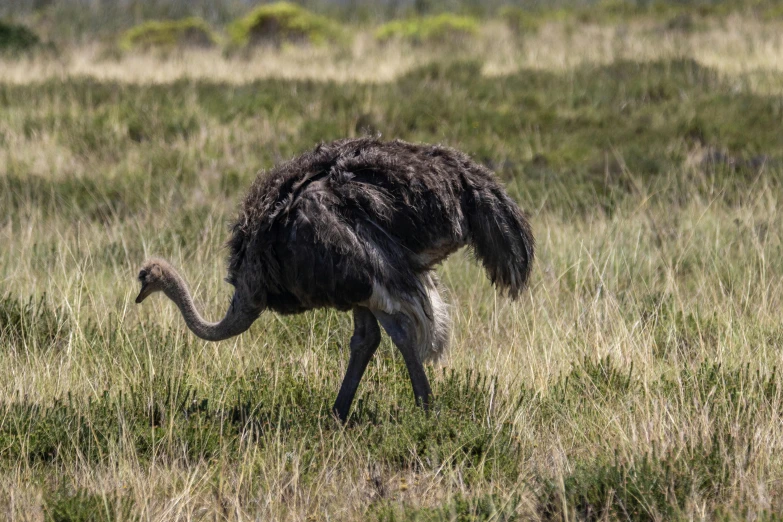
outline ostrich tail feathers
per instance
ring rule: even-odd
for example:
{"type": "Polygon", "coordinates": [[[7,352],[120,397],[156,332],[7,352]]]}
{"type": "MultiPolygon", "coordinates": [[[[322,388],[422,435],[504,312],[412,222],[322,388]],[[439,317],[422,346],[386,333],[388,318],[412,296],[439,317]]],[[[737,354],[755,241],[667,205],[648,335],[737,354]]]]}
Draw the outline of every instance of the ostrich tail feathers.
{"type": "Polygon", "coordinates": [[[476,255],[485,268],[491,281],[502,290],[506,291],[512,298],[517,297],[527,284],[532,267],[535,243],[530,224],[516,204],[499,185],[494,184],[474,190],[465,210],[471,233],[470,240],[476,255]]]}

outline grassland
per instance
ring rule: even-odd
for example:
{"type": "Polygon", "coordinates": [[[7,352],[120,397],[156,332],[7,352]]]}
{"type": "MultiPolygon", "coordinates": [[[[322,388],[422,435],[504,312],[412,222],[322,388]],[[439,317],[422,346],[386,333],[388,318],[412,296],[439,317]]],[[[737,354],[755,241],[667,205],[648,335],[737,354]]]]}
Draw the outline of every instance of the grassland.
{"type": "Polygon", "coordinates": [[[351,30],[351,38],[337,45],[325,46],[286,46],[277,50],[260,49],[240,57],[228,56],[220,49],[182,49],[176,52],[124,53],[114,48],[110,42],[90,41],[82,45],[62,44],[55,56],[44,53],[10,57],[0,54],[0,65],[5,83],[27,83],[80,76],[127,83],[168,83],[182,79],[197,79],[238,84],[271,78],[279,79],[374,83],[391,81],[418,67],[443,60],[444,56],[481,62],[484,75],[497,76],[529,69],[565,72],[582,65],[606,65],[618,60],[669,60],[686,57],[742,81],[758,83],[758,88],[783,92],[782,76],[766,74],[783,72],[783,23],[733,15],[722,19],[707,19],[695,30],[670,30],[663,21],[643,19],[615,24],[544,21],[536,31],[517,35],[501,20],[489,20],[482,25],[477,36],[462,46],[413,46],[398,42],[393,44],[378,42],[371,30],[351,30]]]}
{"type": "Polygon", "coordinates": [[[227,58],[204,51],[171,56],[128,55],[115,62],[100,61],[94,47],[75,47],[60,55],[5,59],[0,84],[0,412],[0,516],[10,520],[665,520],[680,519],[773,520],[783,509],[783,326],[783,213],[783,81],[780,34],[773,23],[733,18],[727,23],[688,33],[656,26],[547,26],[523,41],[485,29],[478,43],[456,52],[375,45],[360,36],[348,51],[283,48],[250,57],[227,58]],[[369,368],[347,426],[340,426],[328,413],[347,362],[350,318],[330,310],[289,317],[265,314],[240,338],[211,345],[191,336],[172,304],[153,298],[140,308],[133,304],[136,267],[149,254],[163,255],[183,268],[209,317],[219,316],[227,301],[222,246],[235,205],[257,172],[324,140],[364,133],[454,145],[495,169],[517,201],[529,211],[538,240],[538,259],[530,291],[517,303],[497,296],[467,252],[458,253],[440,268],[455,318],[451,349],[438,366],[430,369],[436,403],[429,417],[414,407],[403,363],[386,339],[369,368]]]}

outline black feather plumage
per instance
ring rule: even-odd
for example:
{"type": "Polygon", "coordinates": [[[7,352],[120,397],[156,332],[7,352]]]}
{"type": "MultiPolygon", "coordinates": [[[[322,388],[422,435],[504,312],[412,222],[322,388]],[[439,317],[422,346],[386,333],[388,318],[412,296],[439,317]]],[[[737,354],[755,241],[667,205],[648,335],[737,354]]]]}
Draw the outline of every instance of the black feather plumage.
{"type": "Polygon", "coordinates": [[[370,299],[374,286],[382,286],[392,297],[404,299],[412,294],[422,298],[422,276],[462,245],[471,244],[493,282],[514,297],[523,289],[529,277],[534,253],[534,241],[529,222],[488,169],[472,161],[467,155],[447,147],[365,138],[329,142],[259,175],[246,196],[231,232],[228,281],[249,294],[256,305],[286,314],[325,306],[347,310],[370,299]]]}

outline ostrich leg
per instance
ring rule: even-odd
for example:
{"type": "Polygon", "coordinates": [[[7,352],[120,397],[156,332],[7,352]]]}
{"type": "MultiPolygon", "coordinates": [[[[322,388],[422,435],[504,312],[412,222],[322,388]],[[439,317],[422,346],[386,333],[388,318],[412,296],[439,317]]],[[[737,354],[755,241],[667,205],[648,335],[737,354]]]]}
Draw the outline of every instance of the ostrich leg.
{"type": "Polygon", "coordinates": [[[369,309],[361,307],[356,307],[353,312],[354,316],[354,332],[350,342],[351,352],[347,370],[335,403],[332,410],[343,423],[347,420],[348,414],[359,384],[370,360],[380,343],[381,335],[377,320],[369,309]]]}
{"type": "Polygon", "coordinates": [[[388,314],[378,311],[372,311],[401,353],[409,373],[416,402],[426,410],[428,409],[431,392],[430,386],[422,364],[417,355],[414,327],[409,317],[403,314],[388,314]]]}

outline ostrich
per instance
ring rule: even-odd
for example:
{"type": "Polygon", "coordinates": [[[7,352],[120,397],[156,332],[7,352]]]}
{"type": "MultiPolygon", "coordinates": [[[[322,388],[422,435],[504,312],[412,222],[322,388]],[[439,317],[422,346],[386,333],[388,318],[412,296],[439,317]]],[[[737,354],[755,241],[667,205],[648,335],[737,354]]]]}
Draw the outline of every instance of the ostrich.
{"type": "Polygon", "coordinates": [[[534,240],[528,220],[490,172],[459,151],[445,147],[364,137],[319,144],[315,149],[259,175],[246,196],[236,221],[231,225],[227,281],[235,288],[227,313],[218,323],[207,322],[199,314],[184,280],[168,262],[155,258],[146,261],[138,276],[142,286],[135,303],[140,303],[152,293],[161,291],[178,306],[188,327],[200,338],[210,341],[223,340],[245,332],[266,308],[281,314],[294,314],[323,306],[353,312],[354,324],[347,370],[332,411],[344,423],[362,376],[382,337],[379,322],[401,353],[408,370],[417,404],[427,409],[431,391],[422,363],[436,359],[447,345],[450,325],[447,308],[439,293],[433,267],[464,245],[470,245],[494,284],[514,299],[526,285],[534,255],[534,240]]]}

